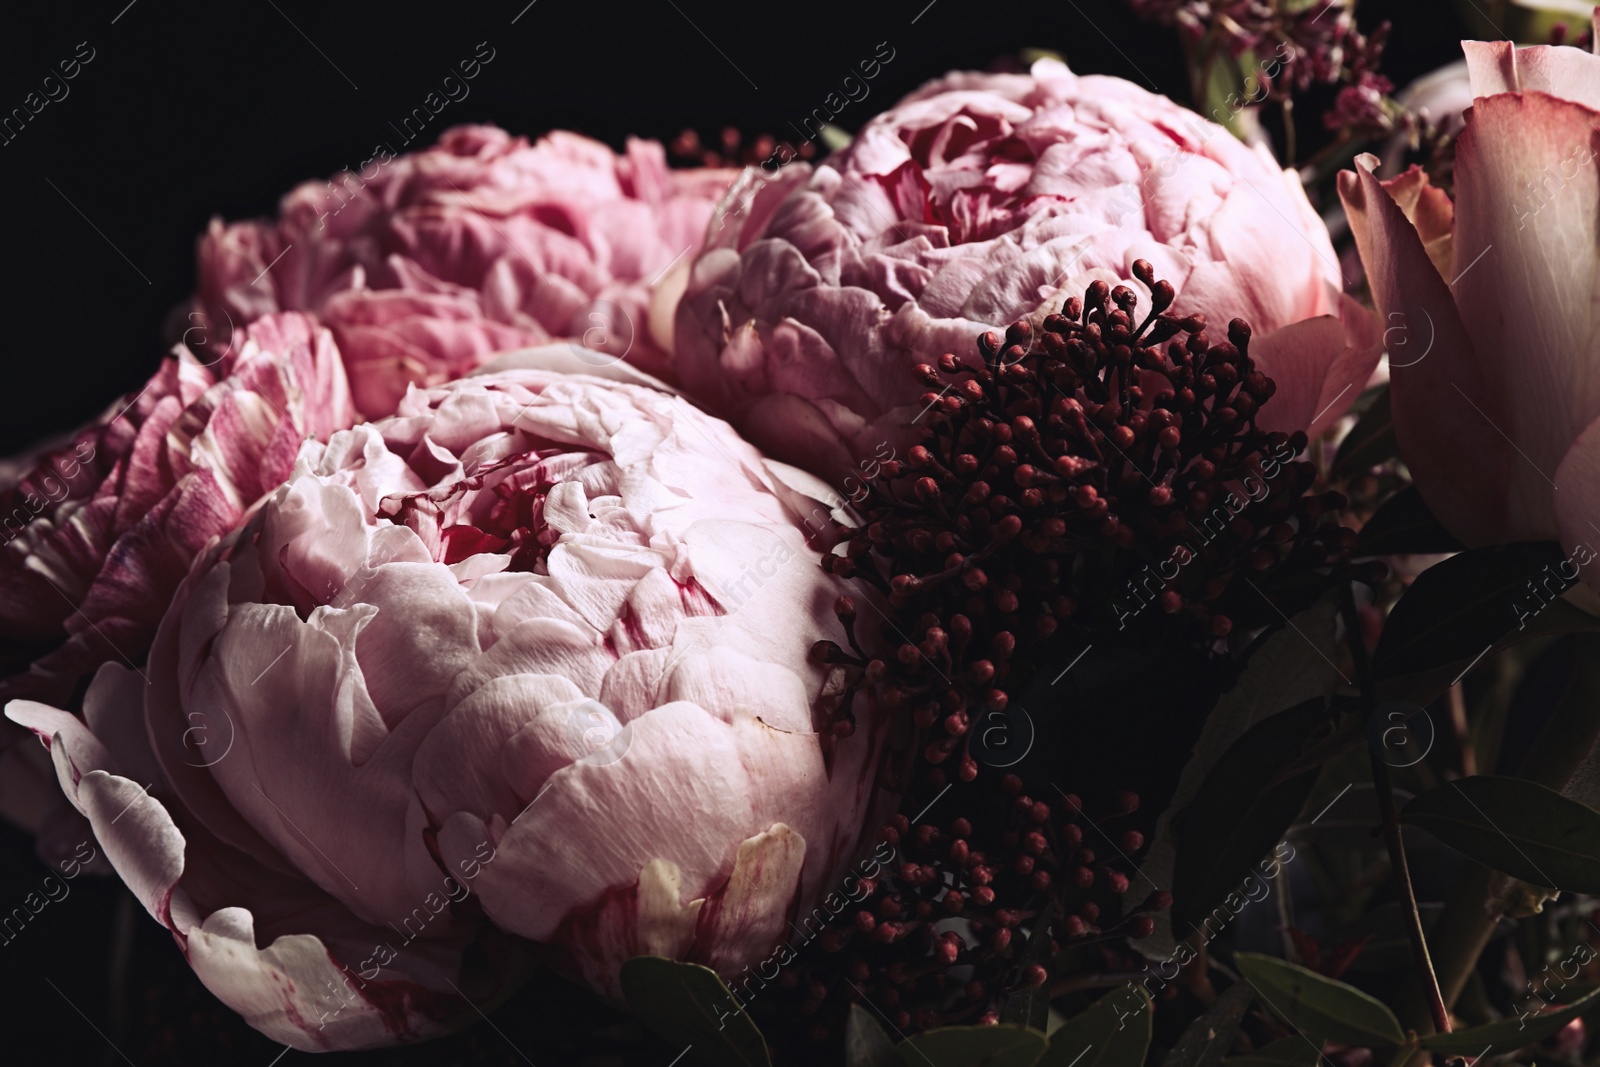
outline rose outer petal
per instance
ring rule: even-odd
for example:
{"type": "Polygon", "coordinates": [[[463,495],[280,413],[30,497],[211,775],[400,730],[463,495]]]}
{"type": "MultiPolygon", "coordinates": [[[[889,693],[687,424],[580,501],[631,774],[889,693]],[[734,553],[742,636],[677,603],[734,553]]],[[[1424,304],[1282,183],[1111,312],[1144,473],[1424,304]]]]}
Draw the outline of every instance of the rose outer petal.
{"type": "Polygon", "coordinates": [[[1342,172],[1338,186],[1385,329],[1384,340],[1390,349],[1391,394],[1400,451],[1432,511],[1453,534],[1472,545],[1492,543],[1501,537],[1507,523],[1503,507],[1509,477],[1506,439],[1483,424],[1500,408],[1446,283],[1436,271],[1418,233],[1370,169],[1377,160],[1363,156],[1355,173],[1342,172]],[[1463,466],[1474,471],[1475,482],[1458,477],[1463,466]]]}

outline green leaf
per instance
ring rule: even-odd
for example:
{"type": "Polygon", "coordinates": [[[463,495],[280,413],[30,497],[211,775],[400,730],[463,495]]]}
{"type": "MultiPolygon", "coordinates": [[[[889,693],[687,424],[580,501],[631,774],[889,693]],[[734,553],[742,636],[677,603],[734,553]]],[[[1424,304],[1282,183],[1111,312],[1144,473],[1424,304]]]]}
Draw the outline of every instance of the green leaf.
{"type": "Polygon", "coordinates": [[[692,1056],[712,1067],[772,1067],[765,1040],[738,1000],[714,972],[702,966],[651,956],[640,956],[626,961],[621,972],[621,984],[628,1008],[672,1047],[692,1046],[692,1056]]]}
{"type": "Polygon", "coordinates": [[[1356,556],[1372,556],[1460,552],[1463,547],[1443,526],[1430,510],[1415,486],[1410,486],[1391,496],[1361,528],[1354,552],[1356,556]]]}
{"type": "Polygon", "coordinates": [[[1311,1041],[1336,1042],[1374,1049],[1393,1049],[1404,1043],[1406,1037],[1396,1017],[1382,1003],[1362,991],[1283,960],[1252,953],[1238,953],[1235,963],[1266,1007],[1302,1031],[1311,1041]]]}
{"type": "Polygon", "coordinates": [[[1215,52],[1209,67],[1209,75],[1204,90],[1204,107],[1207,118],[1226,128],[1237,137],[1243,137],[1243,128],[1239,120],[1240,115],[1252,104],[1260,102],[1261,88],[1258,80],[1249,86],[1245,85],[1246,71],[1256,72],[1257,60],[1253,51],[1247,50],[1236,58],[1219,49],[1215,52]]]}
{"type": "Polygon", "coordinates": [[[1528,586],[1551,578],[1553,591],[1560,581],[1557,570],[1565,558],[1555,542],[1521,542],[1466,551],[1420,573],[1392,610],[1374,655],[1374,674],[1381,679],[1422,672],[1458,662],[1467,663],[1534,617],[1551,595],[1536,600],[1528,586]]]}
{"type": "MultiPolygon", "coordinates": [[[[1126,908],[1136,907],[1147,897],[1150,885],[1171,889],[1177,860],[1176,814],[1187,808],[1215,769],[1215,765],[1246,730],[1269,717],[1310,699],[1328,699],[1342,682],[1336,668],[1330,661],[1335,651],[1336,596],[1324,597],[1314,608],[1291,618],[1291,625],[1277,630],[1251,655],[1236,683],[1217,700],[1190,752],[1166,810],[1159,815],[1140,866],[1140,878],[1131,882],[1123,900],[1126,908]]],[[[1152,914],[1156,930],[1141,944],[1144,951],[1158,958],[1172,953],[1186,932],[1174,928],[1171,909],[1152,914]]]]}
{"type": "Polygon", "coordinates": [[[1278,769],[1297,753],[1315,724],[1326,716],[1323,701],[1314,698],[1264,720],[1247,730],[1218,760],[1191,801],[1173,820],[1177,848],[1172,890],[1175,902],[1171,920],[1179,937],[1191,932],[1249,876],[1258,862],[1282,839],[1316,780],[1316,767],[1269,787],[1278,769]]]}
{"type": "Polygon", "coordinates": [[[1302,1036],[1297,1035],[1273,1042],[1249,1054],[1225,1059],[1222,1067],[1314,1067],[1321,1061],[1321,1052],[1312,1042],[1302,1036]]]}
{"type": "Polygon", "coordinates": [[[1431,1035],[1421,1039],[1425,1048],[1448,1056],[1475,1056],[1491,1044],[1498,1053],[1529,1046],[1554,1035],[1569,1022],[1600,1003],[1600,988],[1590,992],[1571,1004],[1556,1010],[1524,1019],[1517,1017],[1445,1035],[1431,1035]]]}
{"type": "Polygon", "coordinates": [[[900,1067],[900,1061],[892,1041],[874,1017],[859,1004],[851,1004],[846,1020],[844,1040],[846,1067],[900,1067]]]}
{"type": "Polygon", "coordinates": [[[1389,387],[1385,385],[1379,387],[1351,430],[1342,441],[1330,472],[1335,478],[1343,478],[1363,472],[1398,455],[1398,445],[1394,432],[1389,387]]]}
{"type": "Polygon", "coordinates": [[[929,1030],[898,1045],[901,1058],[908,1067],[978,1067],[1034,1067],[1049,1046],[1044,1034],[1022,1027],[997,1025],[993,1026],[952,1027],[929,1030]]]}
{"type": "Polygon", "coordinates": [[[1600,619],[1563,600],[1556,600],[1527,620],[1521,628],[1513,629],[1486,650],[1481,649],[1439,667],[1379,680],[1379,699],[1403,699],[1426,705],[1442,693],[1469,667],[1486,663],[1502,652],[1529,640],[1575,633],[1588,633],[1600,630],[1600,619]]]}
{"type": "Polygon", "coordinates": [[[1118,989],[1106,995],[1082,1012],[1066,1020],[1050,1037],[1048,1051],[1037,1067],[1136,1067],[1141,1067],[1152,1037],[1153,1016],[1152,1003],[1147,992],[1140,985],[1118,989]]]}
{"type": "Polygon", "coordinates": [[[1217,1067],[1233,1044],[1240,1023],[1256,993],[1247,982],[1237,982],[1222,993],[1206,1012],[1191,1022],[1162,1062],[1161,1067],[1217,1067]]]}
{"type": "Polygon", "coordinates": [[[1445,844],[1494,869],[1533,884],[1566,891],[1600,894],[1600,813],[1542,785],[1525,779],[1497,776],[1473,776],[1448,783],[1414,797],[1399,814],[1402,821],[1428,831],[1445,844]]]}

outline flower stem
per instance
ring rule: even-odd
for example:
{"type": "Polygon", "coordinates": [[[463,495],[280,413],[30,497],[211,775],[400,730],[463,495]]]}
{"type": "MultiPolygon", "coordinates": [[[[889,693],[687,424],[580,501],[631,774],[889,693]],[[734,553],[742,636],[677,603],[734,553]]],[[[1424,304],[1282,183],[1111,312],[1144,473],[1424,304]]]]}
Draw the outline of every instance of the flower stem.
{"type": "MultiPolygon", "coordinates": [[[[1376,795],[1379,803],[1383,833],[1400,896],[1401,911],[1419,975],[1425,986],[1430,1014],[1436,1033],[1447,1034],[1452,1030],[1449,1016],[1431,960],[1406,856],[1389,767],[1378,750],[1369,743],[1369,753],[1376,795]]],[[[1362,639],[1351,582],[1340,585],[1341,606],[1348,643],[1357,673],[1364,712],[1369,721],[1376,708],[1375,687],[1368,655],[1362,639]]]]}
{"type": "MultiPolygon", "coordinates": [[[[1600,717],[1593,715],[1591,694],[1600,686],[1600,637],[1583,633],[1573,638],[1576,648],[1574,675],[1552,715],[1534,740],[1532,748],[1515,769],[1515,775],[1562,792],[1600,738],[1600,717]]],[[[1440,949],[1438,971],[1443,981],[1442,990],[1447,1004],[1455,1003],[1494,933],[1501,910],[1488,906],[1494,873],[1480,864],[1470,862],[1457,879],[1456,886],[1435,922],[1434,930],[1440,949]]]]}

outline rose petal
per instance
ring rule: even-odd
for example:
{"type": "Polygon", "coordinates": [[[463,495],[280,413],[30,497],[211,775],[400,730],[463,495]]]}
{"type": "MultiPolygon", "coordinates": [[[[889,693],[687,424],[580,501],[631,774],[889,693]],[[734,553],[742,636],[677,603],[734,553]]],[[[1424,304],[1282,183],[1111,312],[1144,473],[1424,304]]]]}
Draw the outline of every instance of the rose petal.
{"type": "Polygon", "coordinates": [[[1507,519],[1497,501],[1503,500],[1509,478],[1506,440],[1483,424],[1500,409],[1448,287],[1435,270],[1416,230],[1369,169],[1376,160],[1359,159],[1357,173],[1342,172],[1338,186],[1368,275],[1374,299],[1385,325],[1384,342],[1390,351],[1391,395],[1401,452],[1429,506],[1447,528],[1469,544],[1491,543],[1501,536],[1507,519]],[[1455,473],[1463,463],[1476,472],[1477,483],[1466,485],[1455,473]]]}

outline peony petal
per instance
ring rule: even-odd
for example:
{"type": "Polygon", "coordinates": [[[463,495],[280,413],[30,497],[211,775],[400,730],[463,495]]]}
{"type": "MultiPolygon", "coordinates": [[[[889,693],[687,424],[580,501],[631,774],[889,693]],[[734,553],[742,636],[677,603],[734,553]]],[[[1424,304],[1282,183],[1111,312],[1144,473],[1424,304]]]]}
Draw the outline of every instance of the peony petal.
{"type": "MultiPolygon", "coordinates": [[[[565,678],[555,675],[515,674],[493,679],[470,694],[431,733],[418,752],[414,772],[415,787],[426,808],[432,811],[467,811],[488,822],[495,812],[520,811],[539,791],[556,766],[526,767],[509,753],[506,745],[530,724],[546,716],[548,709],[559,709],[553,716],[559,729],[584,726],[586,721],[578,711],[585,693],[565,678]],[[485,773],[461,775],[462,767],[493,768],[485,773]]],[[[568,730],[572,743],[566,747],[575,753],[560,761],[562,766],[587,753],[576,751],[584,730],[568,730]]]]}
{"type": "MultiPolygon", "coordinates": [[[[504,985],[504,975],[475,1001],[459,990],[480,990],[481,974],[470,979],[461,969],[459,949],[418,942],[397,953],[389,942],[404,940],[392,930],[367,926],[312,896],[274,883],[270,875],[246,869],[235,883],[254,886],[268,910],[285,909],[304,932],[274,934],[266,948],[256,948],[257,921],[246,907],[222,907],[203,917],[187,887],[198,878],[189,857],[194,846],[150,787],[81,761],[105,752],[71,715],[34,705],[11,710],[37,727],[60,726],[52,745],[73,747],[79,755],[63,763],[61,786],[90,819],[95,837],[120,876],[153,917],[172,930],[195,972],[217,997],[268,1036],[305,1051],[367,1048],[442,1034],[476,1018],[504,985]]],[[[201,833],[198,838],[209,860],[227,856],[201,833]]],[[[219,884],[203,871],[198,873],[199,886],[208,892],[219,884]]]]}
{"type": "Polygon", "coordinates": [[[810,765],[821,776],[820,757],[809,735],[781,733],[747,718],[727,725],[693,704],[665,704],[630,722],[630,745],[621,759],[613,763],[575,764],[553,775],[543,796],[516,816],[495,844],[499,858],[483,874],[478,887],[486,910],[502,927],[543,941],[563,927],[578,935],[577,916],[611,889],[633,886],[646,862],[659,858],[678,865],[686,892],[696,898],[718,889],[732,875],[736,843],[772,824],[761,816],[784,802],[782,797],[762,795],[760,769],[769,759],[792,761],[783,779],[799,787],[798,768],[810,765]],[[586,830],[603,811],[607,830],[603,834],[586,830]]]}
{"type": "Polygon", "coordinates": [[[811,708],[812,696],[803,680],[792,670],[782,665],[741,654],[729,647],[719,645],[704,653],[694,653],[676,660],[670,675],[663,701],[685,701],[697,704],[730,721],[735,717],[752,716],[779,730],[806,733],[816,729],[811,708]]]}
{"type": "Polygon", "coordinates": [[[789,939],[790,930],[785,920],[786,908],[800,882],[807,842],[789,827],[780,823],[738,845],[733,874],[720,898],[709,903],[701,920],[704,925],[702,938],[707,947],[703,963],[721,973],[735,973],[743,962],[758,958],[789,939]]]}
{"type": "Polygon", "coordinates": [[[1251,341],[1250,354],[1261,371],[1273,379],[1277,390],[1261,410],[1258,422],[1265,429],[1289,433],[1304,429],[1313,439],[1338,420],[1361,393],[1383,353],[1372,313],[1346,297],[1345,320],[1332,315],[1303,320],[1251,341]]]}

